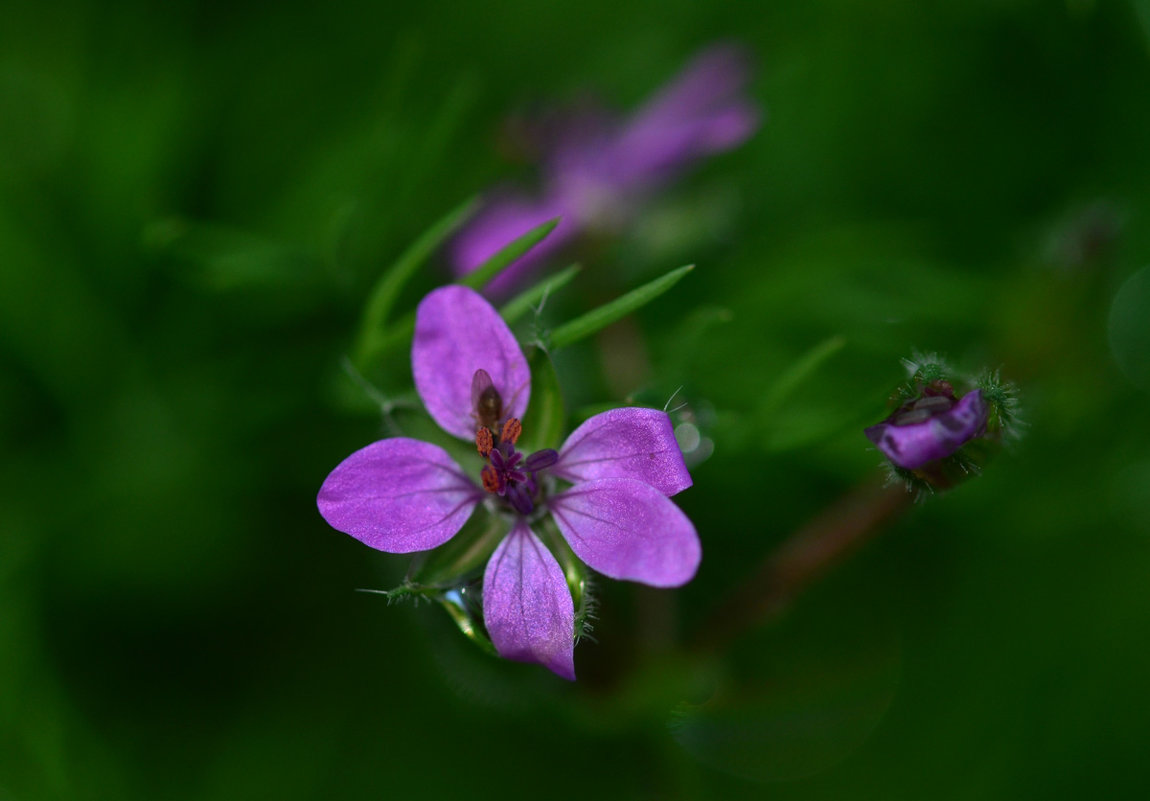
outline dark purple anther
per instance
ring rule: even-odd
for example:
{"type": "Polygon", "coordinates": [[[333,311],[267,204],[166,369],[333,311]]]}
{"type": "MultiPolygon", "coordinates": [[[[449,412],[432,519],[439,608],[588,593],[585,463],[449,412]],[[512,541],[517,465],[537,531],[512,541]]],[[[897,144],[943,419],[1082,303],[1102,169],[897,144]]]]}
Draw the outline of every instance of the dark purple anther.
{"type": "Polygon", "coordinates": [[[533,473],[550,467],[558,461],[558,452],[553,449],[544,449],[535,452],[528,456],[524,464],[524,470],[530,473],[533,473]]]}

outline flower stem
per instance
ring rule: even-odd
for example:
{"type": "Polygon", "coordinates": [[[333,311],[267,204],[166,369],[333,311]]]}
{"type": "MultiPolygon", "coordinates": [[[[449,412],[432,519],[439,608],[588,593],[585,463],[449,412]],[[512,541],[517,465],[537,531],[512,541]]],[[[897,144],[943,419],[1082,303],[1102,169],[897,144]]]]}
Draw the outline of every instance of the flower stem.
{"type": "Polygon", "coordinates": [[[780,617],[803,591],[833,567],[881,532],[913,504],[914,495],[901,486],[878,486],[868,483],[853,490],[793,534],[769,555],[749,581],[738,589],[705,620],[693,642],[695,651],[716,651],[743,633],[780,617]]]}

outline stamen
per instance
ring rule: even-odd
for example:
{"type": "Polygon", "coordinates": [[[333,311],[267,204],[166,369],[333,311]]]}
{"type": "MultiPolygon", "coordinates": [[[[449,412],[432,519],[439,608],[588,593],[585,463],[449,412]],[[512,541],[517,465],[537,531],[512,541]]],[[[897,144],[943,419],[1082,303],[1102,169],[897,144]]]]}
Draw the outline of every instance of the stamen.
{"type": "Polygon", "coordinates": [[[481,479],[485,490],[490,493],[497,494],[501,494],[505,487],[505,485],[499,473],[491,464],[486,464],[481,471],[481,479]]]}
{"type": "Polygon", "coordinates": [[[515,444],[522,432],[522,426],[520,420],[516,418],[509,418],[503,425],[501,436],[501,441],[515,444]]]}
{"type": "Polygon", "coordinates": [[[553,449],[544,449],[535,452],[528,456],[524,462],[523,469],[528,472],[535,472],[550,467],[558,461],[558,453],[553,449]]]}
{"type": "MultiPolygon", "coordinates": [[[[487,460],[481,471],[482,485],[486,491],[506,498],[509,505],[521,515],[530,514],[534,507],[534,496],[538,489],[534,472],[552,466],[559,457],[555,450],[547,449],[535,452],[529,457],[516,450],[515,443],[522,433],[522,425],[518,419],[511,418],[504,422],[497,435],[492,427],[482,425],[476,432],[476,445],[478,450],[487,460]]],[[[476,386],[482,386],[477,373],[476,386]]],[[[480,394],[488,390],[481,389],[480,394]]]]}
{"type": "Polygon", "coordinates": [[[477,430],[476,437],[476,444],[479,453],[486,458],[490,453],[494,446],[493,436],[490,430],[486,427],[481,427],[477,430]]]}

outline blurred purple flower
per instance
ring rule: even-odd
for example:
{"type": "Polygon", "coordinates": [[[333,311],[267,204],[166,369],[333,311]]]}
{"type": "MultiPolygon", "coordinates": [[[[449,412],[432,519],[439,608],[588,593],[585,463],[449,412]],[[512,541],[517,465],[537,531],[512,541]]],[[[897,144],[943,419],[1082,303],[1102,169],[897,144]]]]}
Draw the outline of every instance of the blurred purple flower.
{"type": "Polygon", "coordinates": [[[509,191],[497,192],[451,243],[450,258],[458,276],[471,272],[507,242],[555,216],[563,219],[547,239],[500,276],[494,288],[507,287],[584,231],[616,229],[624,225],[644,197],[704,157],[736,147],[754,133],[761,119],[758,107],[742,95],[750,73],[748,56],[740,47],[722,43],[699,53],[675,78],[627,119],[617,119],[603,112],[584,110],[551,120],[531,136],[541,162],[542,186],[536,197],[509,191]]]}
{"type": "Polygon", "coordinates": [[[865,429],[864,433],[895,466],[912,471],[952,455],[962,446],[985,432],[990,409],[980,390],[975,390],[956,400],[948,382],[936,382],[920,397],[906,402],[885,421],[865,429]]]}
{"type": "Polygon", "coordinates": [[[578,427],[558,450],[545,449],[526,456],[515,449],[530,395],[530,373],[523,352],[499,314],[476,292],[458,285],[433,290],[418,306],[412,356],[415,386],[431,417],[449,434],[474,442],[485,461],[477,487],[442,447],[408,438],[383,439],[353,453],[327,476],[316,501],[327,523],[378,550],[401,554],[438,547],[459,532],[477,505],[487,499],[495,510],[512,518],[511,530],[487,562],[483,590],[484,622],[496,650],[505,658],[542,664],[564,678],[573,679],[574,605],[562,568],[531,527],[544,514],[549,512],[574,553],[586,564],[608,577],[663,587],[681,586],[693,577],[702,555],[694,525],[668,498],[692,484],[665,412],[642,408],[622,408],[599,414],[578,427]],[[555,493],[557,480],[572,485],[555,493]]]}

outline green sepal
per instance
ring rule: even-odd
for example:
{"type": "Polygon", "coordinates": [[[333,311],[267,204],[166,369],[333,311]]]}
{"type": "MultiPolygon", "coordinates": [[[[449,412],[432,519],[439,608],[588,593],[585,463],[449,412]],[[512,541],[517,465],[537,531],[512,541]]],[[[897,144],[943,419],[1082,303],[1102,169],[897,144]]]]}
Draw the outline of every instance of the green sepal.
{"type": "Polygon", "coordinates": [[[982,393],[989,406],[990,414],[987,423],[987,433],[992,436],[1008,440],[1018,438],[1026,426],[1020,419],[1018,392],[1017,386],[1011,382],[1002,380],[1000,372],[986,370],[977,379],[974,384],[982,393]]]}
{"type": "Polygon", "coordinates": [[[444,588],[455,587],[483,568],[491,555],[510,529],[509,521],[502,516],[490,514],[481,504],[464,526],[452,539],[435,549],[421,554],[414,560],[408,572],[406,581],[418,586],[444,588]]]}
{"type": "Polygon", "coordinates": [[[549,235],[560,222],[560,218],[556,217],[534,228],[507,244],[477,268],[458,281],[459,284],[478,290],[486,286],[508,267],[549,235]]]}
{"type": "Polygon", "coordinates": [[[441,605],[464,635],[487,653],[494,656],[499,655],[487,632],[483,622],[482,603],[482,581],[475,581],[443,592],[437,599],[441,605]]]}
{"type": "Polygon", "coordinates": [[[536,523],[534,528],[551,550],[563,572],[574,603],[575,617],[574,635],[576,641],[589,634],[593,627],[591,622],[594,618],[596,604],[592,592],[593,584],[589,569],[574,553],[554,522],[549,516],[536,523]]]}
{"type": "Polygon", "coordinates": [[[532,380],[530,405],[522,421],[523,433],[517,445],[518,449],[527,454],[545,448],[558,448],[566,424],[566,411],[557,374],[549,354],[541,346],[534,346],[528,351],[527,358],[532,380]]]}
{"type": "Polygon", "coordinates": [[[499,311],[504,320],[510,325],[519,319],[552,293],[565,286],[572,281],[582,268],[580,264],[574,264],[546,278],[513,298],[501,307],[499,311]]]}
{"type": "Polygon", "coordinates": [[[497,654],[483,623],[482,598],[482,578],[487,561],[509,531],[510,522],[507,518],[489,513],[481,506],[455,537],[434,550],[419,554],[413,561],[403,584],[388,591],[368,590],[386,596],[389,601],[412,600],[417,603],[422,600],[433,601],[443,608],[462,633],[489,654],[497,654]]]}
{"type": "Polygon", "coordinates": [[[389,603],[410,600],[417,604],[422,600],[435,602],[442,607],[461,632],[488,654],[497,655],[496,650],[487,633],[483,622],[482,599],[482,578],[476,578],[470,581],[446,588],[425,586],[406,580],[400,586],[390,590],[365,589],[360,591],[386,596],[389,603]]]}
{"type": "Polygon", "coordinates": [[[672,271],[554,329],[548,339],[551,348],[556,349],[570,345],[598,331],[648,303],[668,290],[687,273],[694,269],[694,265],[688,265],[672,271]]]}
{"type": "Polygon", "coordinates": [[[414,241],[384,272],[375,283],[369,295],[353,352],[355,365],[361,369],[389,339],[386,326],[393,307],[402,289],[435,250],[473,214],[478,202],[476,198],[470,198],[435,223],[414,241]]]}

